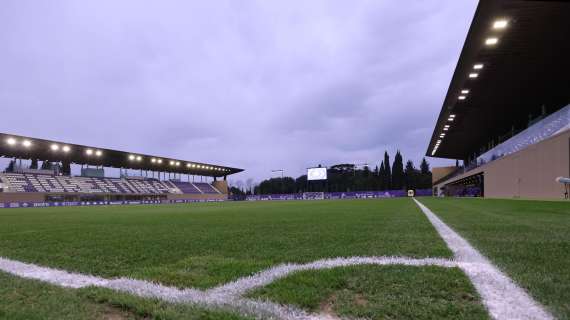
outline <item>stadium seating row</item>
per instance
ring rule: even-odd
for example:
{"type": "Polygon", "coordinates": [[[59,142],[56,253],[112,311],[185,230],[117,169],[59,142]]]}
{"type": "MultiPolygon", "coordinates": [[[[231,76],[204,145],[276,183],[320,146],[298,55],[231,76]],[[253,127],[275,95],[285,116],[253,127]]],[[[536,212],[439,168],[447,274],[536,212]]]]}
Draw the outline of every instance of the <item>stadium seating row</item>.
{"type": "Polygon", "coordinates": [[[4,182],[8,192],[37,192],[60,193],[94,193],[117,194],[217,194],[221,193],[208,183],[194,183],[184,182],[162,181],[151,179],[137,180],[139,179],[80,177],[44,175],[34,174],[8,173],[2,173],[0,176],[0,182],[4,182]]]}

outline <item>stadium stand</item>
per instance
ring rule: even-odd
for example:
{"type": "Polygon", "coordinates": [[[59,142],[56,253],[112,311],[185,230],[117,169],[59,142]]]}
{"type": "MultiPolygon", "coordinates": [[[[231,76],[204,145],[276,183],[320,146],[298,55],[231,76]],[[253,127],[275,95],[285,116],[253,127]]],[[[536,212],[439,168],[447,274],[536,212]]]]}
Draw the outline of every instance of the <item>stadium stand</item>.
{"type": "Polygon", "coordinates": [[[199,189],[202,193],[207,194],[220,194],[220,193],[216,188],[211,185],[207,183],[194,183],[195,187],[199,189]]]}
{"type": "Polygon", "coordinates": [[[433,168],[432,182],[434,194],[452,196],[480,196],[494,198],[524,198],[559,199],[564,197],[564,186],[556,181],[556,177],[570,177],[570,96],[568,72],[570,68],[570,43],[567,39],[567,33],[570,28],[570,5],[564,1],[499,1],[483,0],[479,3],[445,98],[426,153],[426,156],[461,160],[464,164],[453,167],[433,168]],[[529,30],[540,30],[540,36],[534,33],[529,30]]]}
{"type": "Polygon", "coordinates": [[[174,181],[171,182],[171,183],[185,194],[202,194],[203,192],[197,188],[194,184],[190,183],[186,183],[174,181]]]}
{"type": "Polygon", "coordinates": [[[73,203],[96,203],[100,204],[113,203],[179,203],[199,201],[219,201],[228,199],[227,176],[244,170],[235,168],[170,158],[127,152],[9,134],[0,133],[0,156],[13,159],[4,173],[0,173],[0,208],[29,206],[58,205],[73,203]],[[119,169],[120,177],[105,177],[104,167],[119,169]],[[38,170],[37,166],[25,165],[31,160],[49,165],[38,170]],[[81,169],[81,176],[71,175],[71,165],[76,165],[75,170],[81,169]],[[189,182],[197,176],[201,178],[199,183],[189,182]],[[210,183],[202,182],[204,178],[214,180],[210,183]],[[187,178],[188,182],[180,182],[181,177],[187,178]],[[137,174],[133,176],[131,170],[136,170],[137,174]]]}
{"type": "Polygon", "coordinates": [[[60,176],[31,174],[11,173],[0,173],[0,179],[5,185],[6,192],[62,193],[113,194],[138,194],[142,195],[155,194],[222,194],[215,187],[207,183],[197,183],[174,181],[160,181],[156,179],[150,179],[108,178],[84,177],[60,176]]]}

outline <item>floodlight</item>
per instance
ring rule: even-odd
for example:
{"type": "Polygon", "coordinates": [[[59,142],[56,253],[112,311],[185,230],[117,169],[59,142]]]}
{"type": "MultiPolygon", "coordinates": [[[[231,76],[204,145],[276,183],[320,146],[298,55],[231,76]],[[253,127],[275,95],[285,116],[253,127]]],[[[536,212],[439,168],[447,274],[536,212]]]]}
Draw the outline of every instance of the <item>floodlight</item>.
{"type": "Polygon", "coordinates": [[[452,117],[451,117],[447,119],[449,120],[448,121],[452,122],[453,120],[454,122],[454,118],[452,117]]]}
{"type": "Polygon", "coordinates": [[[156,163],[156,159],[155,158],[151,158],[151,163],[156,163]]]}
{"type": "Polygon", "coordinates": [[[466,98],[466,96],[462,95],[457,98],[460,100],[465,100],[466,98]]]}
{"type": "Polygon", "coordinates": [[[450,118],[454,118],[457,116],[454,114],[450,114],[449,116],[450,118]]]}
{"type": "Polygon", "coordinates": [[[58,151],[59,149],[59,145],[55,144],[52,144],[50,147],[52,151],[58,151]]]}
{"type": "Polygon", "coordinates": [[[66,153],[67,153],[71,150],[69,146],[66,145],[62,147],[62,150],[66,153]]]}
{"type": "Polygon", "coordinates": [[[93,150],[91,149],[87,149],[85,153],[90,156],[91,155],[93,154],[93,150]]]}
{"type": "Polygon", "coordinates": [[[101,150],[97,150],[95,153],[96,156],[99,157],[102,155],[102,151],[101,150]]]}
{"type": "Polygon", "coordinates": [[[488,45],[494,45],[498,43],[498,38],[494,37],[490,37],[485,40],[485,44],[488,45]]]}
{"type": "Polygon", "coordinates": [[[484,65],[480,63],[479,64],[475,64],[473,67],[473,69],[478,70],[482,69],[484,65]]]}
{"type": "Polygon", "coordinates": [[[186,167],[190,168],[192,166],[190,165],[192,164],[188,163],[187,162],[186,167]]]}
{"type": "Polygon", "coordinates": [[[197,166],[194,164],[191,165],[193,169],[195,167],[197,166]]]}
{"type": "Polygon", "coordinates": [[[135,156],[131,154],[130,156],[129,154],[129,158],[128,156],[129,160],[135,160],[135,156]]]}
{"type": "Polygon", "coordinates": [[[169,163],[171,164],[169,165],[174,165],[175,163],[175,162],[171,160],[169,163]]]}
{"type": "Polygon", "coordinates": [[[22,143],[23,146],[27,148],[28,148],[32,145],[31,141],[27,140],[24,140],[22,143]]]}
{"type": "Polygon", "coordinates": [[[469,78],[477,78],[478,77],[478,73],[470,73],[469,76],[469,78]]]}
{"type": "Polygon", "coordinates": [[[142,162],[142,157],[141,156],[137,156],[136,159],[136,160],[140,162],[141,160],[142,162]]]}
{"type": "Polygon", "coordinates": [[[180,164],[181,163],[177,161],[176,164],[176,166],[179,166],[180,164]]]}
{"type": "Polygon", "coordinates": [[[157,161],[160,165],[162,163],[162,159],[158,159],[157,161]]]}
{"type": "Polygon", "coordinates": [[[14,145],[18,142],[13,138],[8,138],[6,141],[8,145],[14,145]]]}
{"type": "Polygon", "coordinates": [[[493,29],[503,29],[507,27],[508,25],[508,20],[502,19],[498,20],[496,20],[493,24],[493,29]]]}
{"type": "Polygon", "coordinates": [[[462,91],[461,89],[461,94],[468,94],[469,92],[469,90],[467,89],[463,89],[462,91]]]}

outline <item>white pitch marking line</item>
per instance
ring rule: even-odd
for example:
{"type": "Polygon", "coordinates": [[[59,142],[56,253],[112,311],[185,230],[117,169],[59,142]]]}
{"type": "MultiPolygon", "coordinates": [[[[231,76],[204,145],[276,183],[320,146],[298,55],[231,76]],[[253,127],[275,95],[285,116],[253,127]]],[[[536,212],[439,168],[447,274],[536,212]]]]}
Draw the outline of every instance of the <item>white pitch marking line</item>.
{"type": "Polygon", "coordinates": [[[0,257],[0,270],[23,278],[38,280],[63,287],[74,288],[82,288],[92,286],[111,289],[131,294],[145,298],[154,298],[173,303],[185,303],[198,305],[210,309],[223,309],[262,319],[307,320],[325,320],[331,318],[326,315],[308,313],[292,306],[285,306],[268,301],[243,298],[244,294],[251,290],[265,285],[296,272],[308,270],[316,270],[359,265],[394,265],[417,266],[438,266],[447,268],[458,267],[457,263],[451,260],[436,258],[415,259],[404,257],[387,257],[355,257],[324,259],[304,264],[283,264],[214,288],[206,291],[194,289],[181,289],[165,286],[147,281],[129,279],[125,278],[109,279],[69,272],[52,268],[43,267],[0,257]]]}
{"type": "Polygon", "coordinates": [[[492,318],[499,320],[512,319],[555,319],[546,310],[505,274],[503,273],[464,239],[442,221],[428,208],[414,198],[414,200],[432,224],[454,254],[458,265],[470,279],[479,293],[492,318]]]}

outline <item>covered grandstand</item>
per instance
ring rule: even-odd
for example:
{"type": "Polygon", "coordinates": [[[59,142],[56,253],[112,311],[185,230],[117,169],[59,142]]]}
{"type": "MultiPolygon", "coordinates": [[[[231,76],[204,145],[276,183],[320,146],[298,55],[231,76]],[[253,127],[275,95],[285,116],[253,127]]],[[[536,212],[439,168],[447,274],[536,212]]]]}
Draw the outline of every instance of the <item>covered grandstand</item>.
{"type": "Polygon", "coordinates": [[[237,168],[131,152],[127,152],[50,140],[0,133],[0,156],[12,159],[10,167],[0,175],[0,207],[17,206],[22,203],[26,205],[60,203],[85,203],[158,202],[175,202],[217,200],[224,200],[228,198],[227,176],[244,170],[237,168]],[[22,160],[42,161],[50,166],[39,169],[35,166],[21,165],[22,160]],[[119,177],[106,177],[103,168],[117,168],[120,173],[119,177]],[[81,166],[81,175],[72,176],[70,169],[71,165],[81,166]],[[204,177],[211,179],[211,183],[202,181],[204,177]],[[132,171],[139,173],[132,176],[132,171]],[[194,181],[197,176],[200,181],[194,181]]]}
{"type": "Polygon", "coordinates": [[[429,144],[426,156],[463,160],[463,166],[434,169],[433,184],[435,194],[457,196],[475,196],[517,198],[561,198],[564,194],[564,186],[554,180],[559,176],[570,177],[570,40],[570,1],[500,1],[480,0],[429,144]]]}

